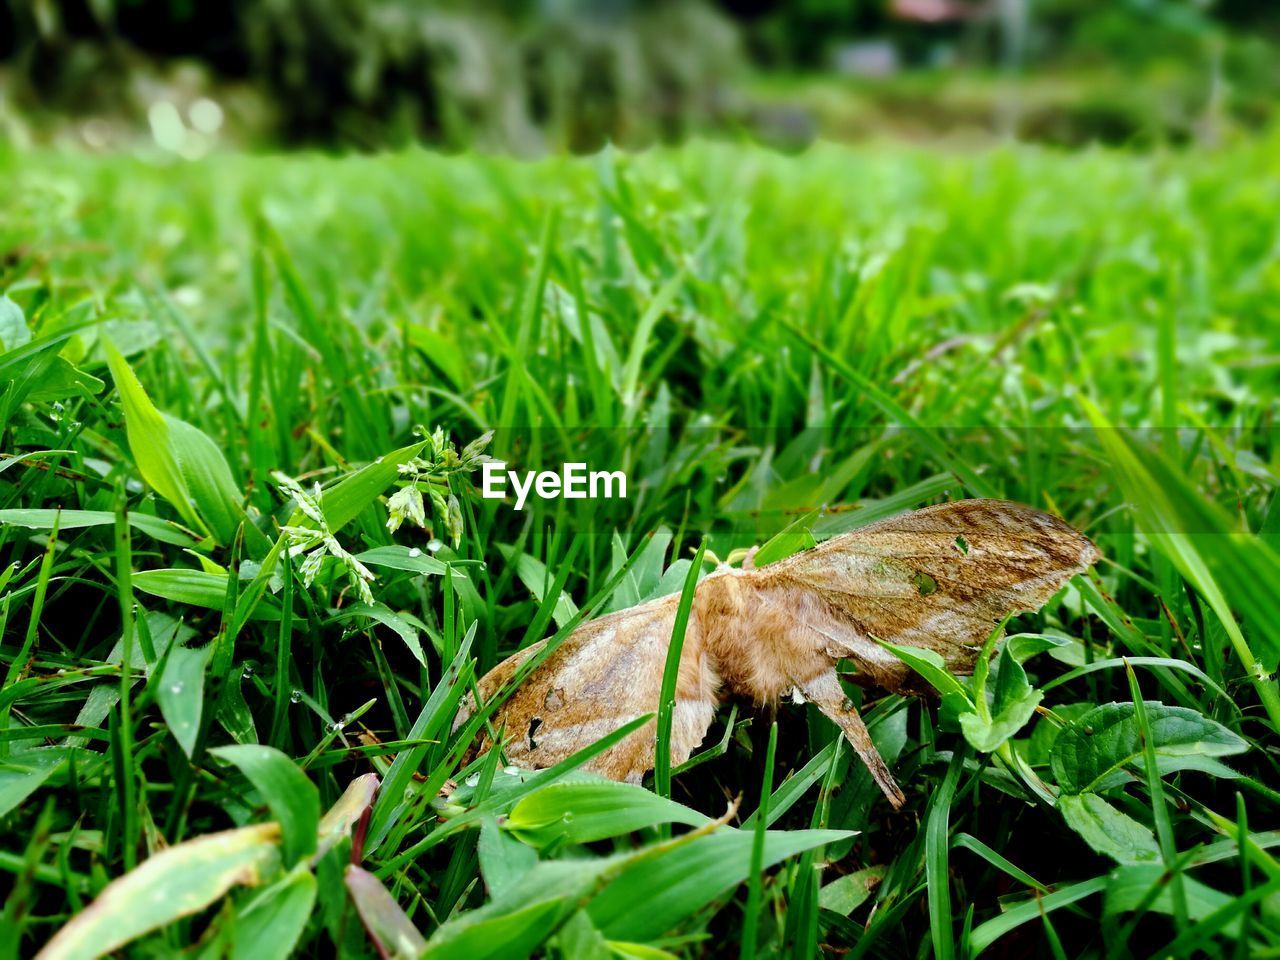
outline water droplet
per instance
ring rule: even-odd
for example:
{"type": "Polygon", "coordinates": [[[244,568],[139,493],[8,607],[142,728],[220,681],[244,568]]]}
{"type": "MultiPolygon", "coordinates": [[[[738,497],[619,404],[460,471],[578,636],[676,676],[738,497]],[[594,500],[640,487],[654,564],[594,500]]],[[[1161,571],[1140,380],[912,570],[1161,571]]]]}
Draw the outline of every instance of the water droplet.
{"type": "Polygon", "coordinates": [[[475,787],[479,782],[479,773],[473,774],[466,779],[465,784],[469,787],[475,787]]]}
{"type": "Polygon", "coordinates": [[[408,556],[412,558],[416,558],[421,556],[422,551],[418,548],[414,547],[408,551],[408,556]]]}
{"type": "Polygon", "coordinates": [[[302,698],[302,694],[300,690],[294,689],[291,693],[290,697],[290,701],[295,704],[301,702],[302,698]]]}
{"type": "Polygon", "coordinates": [[[175,695],[181,694],[184,688],[183,682],[175,682],[170,687],[170,692],[175,695]]]}
{"type": "Polygon", "coordinates": [[[427,542],[427,550],[433,553],[438,552],[443,546],[443,542],[437,538],[433,538],[427,542]]]}

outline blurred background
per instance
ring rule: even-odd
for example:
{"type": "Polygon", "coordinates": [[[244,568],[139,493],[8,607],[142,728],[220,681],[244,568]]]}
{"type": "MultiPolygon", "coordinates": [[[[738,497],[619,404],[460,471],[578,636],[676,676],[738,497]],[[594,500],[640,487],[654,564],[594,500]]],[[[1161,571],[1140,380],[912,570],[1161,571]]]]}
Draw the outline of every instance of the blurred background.
{"type": "Polygon", "coordinates": [[[463,3],[420,0],[0,0],[0,136],[18,145],[71,142],[90,149],[153,148],[191,158],[220,147],[267,149],[301,146],[372,151],[419,141],[447,150],[474,148],[533,155],[556,150],[590,152],[610,141],[632,150],[697,134],[753,138],[784,149],[799,149],[817,137],[844,141],[881,137],[975,141],[1011,137],[1060,145],[1213,143],[1269,124],[1280,93],[1280,14],[1268,0],[690,0],[640,3],[633,0],[513,0],[463,3]]]}

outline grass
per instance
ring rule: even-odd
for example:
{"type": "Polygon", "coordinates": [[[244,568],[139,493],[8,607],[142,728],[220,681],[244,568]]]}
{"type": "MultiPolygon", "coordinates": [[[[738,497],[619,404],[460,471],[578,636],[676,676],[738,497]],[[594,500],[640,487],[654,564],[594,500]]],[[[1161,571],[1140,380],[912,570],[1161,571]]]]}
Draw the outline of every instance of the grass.
{"type": "Polygon", "coordinates": [[[1276,407],[1280,346],[1276,141],[1265,138],[1210,153],[1054,153],[1022,148],[963,155],[821,147],[794,159],[729,144],[529,164],[483,157],[217,157],[182,166],[66,154],[0,154],[0,385],[0,602],[5,680],[0,699],[0,952],[28,956],[75,918],[47,956],[94,956],[130,941],[127,955],[558,956],[971,956],[975,954],[1274,956],[1280,948],[1276,669],[1280,646],[1276,407]],[[721,560],[769,539],[770,556],[928,502],[982,494],[1052,509],[1094,537],[1107,559],[1038,614],[1013,620],[989,675],[959,682],[922,657],[912,663],[945,699],[860,695],[871,732],[909,798],[895,814],[827,721],[807,706],[723,710],[699,756],[644,787],[595,783],[573,771],[613,739],[532,778],[465,750],[486,714],[451,735],[457,704],[476,676],[518,647],[686,583],[696,549],[721,560]],[[531,500],[524,511],[475,496],[475,440],[494,430],[488,451],[524,471],[576,461],[629,474],[625,501],[531,500]]]}

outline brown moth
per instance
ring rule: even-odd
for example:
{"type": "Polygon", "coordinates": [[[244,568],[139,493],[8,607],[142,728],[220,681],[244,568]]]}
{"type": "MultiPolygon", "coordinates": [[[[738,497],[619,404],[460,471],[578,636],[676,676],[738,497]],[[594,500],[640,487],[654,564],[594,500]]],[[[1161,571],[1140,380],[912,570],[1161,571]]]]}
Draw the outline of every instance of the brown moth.
{"type": "MultiPolygon", "coordinates": [[[[680,660],[671,742],[671,766],[682,763],[703,740],[720,700],[733,695],[764,706],[793,693],[811,702],[838,725],[895,808],[905,799],[840,683],[835,666],[843,658],[856,666],[855,683],[891,692],[922,693],[912,671],[873,638],[936,651],[956,674],[970,674],[989,633],[1006,614],[1039,609],[1071,577],[1085,570],[1101,556],[1091,541],[1060,519],[1017,503],[978,498],[933,506],[869,525],[759,569],[719,568],[696,586],[680,660]]],[[[566,638],[497,711],[493,726],[509,735],[503,746],[513,764],[531,768],[548,768],[642,714],[657,712],[666,658],[680,599],[675,593],[583,624],[566,638]]],[[[652,721],[592,760],[586,768],[612,779],[636,782],[654,765],[656,724],[652,721]]],[[[485,700],[507,685],[522,663],[542,650],[545,640],[504,660],[477,683],[485,700]]],[[[468,696],[453,729],[457,730],[475,708],[468,696]]]]}

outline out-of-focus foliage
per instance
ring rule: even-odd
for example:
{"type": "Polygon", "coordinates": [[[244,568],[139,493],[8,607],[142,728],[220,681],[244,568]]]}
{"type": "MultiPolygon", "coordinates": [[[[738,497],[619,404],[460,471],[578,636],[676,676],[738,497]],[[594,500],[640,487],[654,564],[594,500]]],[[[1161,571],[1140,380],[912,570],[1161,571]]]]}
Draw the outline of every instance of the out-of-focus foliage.
{"type": "Polygon", "coordinates": [[[160,82],[180,87],[178,100],[215,81],[248,84],[262,100],[249,125],[286,142],[334,142],[369,147],[423,140],[458,148],[475,143],[527,151],[545,147],[597,150],[606,140],[636,146],[682,137],[692,125],[717,121],[726,108],[726,84],[741,64],[733,28],[703,3],[591,3],[587,2],[454,4],[411,0],[240,0],[224,4],[196,4],[170,0],[107,0],[86,4],[0,0],[0,24],[7,18],[12,39],[0,56],[10,59],[16,96],[26,104],[85,113],[118,111],[123,105],[144,116],[160,82]],[[190,63],[176,78],[160,68],[178,57],[190,63]]]}
{"type": "MultiPolygon", "coordinates": [[[[552,149],[595,150],[608,141],[632,147],[684,138],[692,132],[749,130],[774,143],[805,143],[816,134],[843,139],[889,132],[917,136],[976,129],[1059,143],[1212,140],[1228,125],[1256,127],[1268,121],[1280,93],[1280,23],[1265,3],[1176,0],[772,0],[482,0],[231,0],[225,3],[156,0],[0,0],[0,133],[8,101],[28,127],[58,126],[67,114],[95,123],[80,137],[91,146],[115,145],[157,119],[149,113],[161,101],[182,112],[199,99],[212,97],[229,116],[232,141],[377,147],[425,141],[453,150],[473,145],[531,153],[552,149]]],[[[195,141],[175,152],[203,152],[195,141]]]]}

